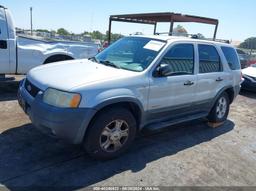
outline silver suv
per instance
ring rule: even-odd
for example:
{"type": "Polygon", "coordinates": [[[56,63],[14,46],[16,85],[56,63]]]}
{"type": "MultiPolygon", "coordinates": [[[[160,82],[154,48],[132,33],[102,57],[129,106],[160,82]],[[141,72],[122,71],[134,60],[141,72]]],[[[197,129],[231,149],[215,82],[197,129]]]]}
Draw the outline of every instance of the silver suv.
{"type": "Polygon", "coordinates": [[[241,77],[240,64],[236,50],[229,44],[194,39],[165,36],[131,36],[120,39],[95,57],[89,59],[60,62],[38,67],[29,72],[26,79],[21,82],[18,95],[20,104],[35,126],[42,130],[53,134],[74,144],[83,144],[87,152],[94,157],[104,159],[116,157],[126,150],[132,143],[138,131],[145,129],[159,129],[174,124],[199,118],[206,117],[212,122],[221,122],[226,120],[229,112],[229,107],[239,92],[241,77]]]}

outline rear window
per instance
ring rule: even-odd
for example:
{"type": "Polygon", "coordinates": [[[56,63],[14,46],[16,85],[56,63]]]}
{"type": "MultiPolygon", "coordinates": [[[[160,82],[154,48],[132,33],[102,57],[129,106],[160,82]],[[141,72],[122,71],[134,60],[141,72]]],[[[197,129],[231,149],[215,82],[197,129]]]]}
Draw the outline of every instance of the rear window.
{"type": "Polygon", "coordinates": [[[235,49],[230,47],[221,47],[222,50],[228,63],[230,68],[233,70],[238,70],[240,69],[240,65],[239,60],[236,53],[235,49]]]}

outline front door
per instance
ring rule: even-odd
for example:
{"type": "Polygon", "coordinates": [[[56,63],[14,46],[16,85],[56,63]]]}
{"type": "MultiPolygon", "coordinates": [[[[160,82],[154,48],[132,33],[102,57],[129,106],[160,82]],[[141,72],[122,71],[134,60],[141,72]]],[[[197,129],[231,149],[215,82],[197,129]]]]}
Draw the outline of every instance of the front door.
{"type": "Polygon", "coordinates": [[[148,116],[150,121],[155,119],[168,120],[169,118],[176,117],[180,116],[190,111],[192,105],[195,99],[196,90],[197,82],[197,78],[195,74],[195,53],[194,44],[186,43],[178,43],[171,46],[167,52],[161,60],[159,66],[162,65],[168,66],[170,72],[165,76],[161,76],[153,77],[150,81],[150,88],[148,106],[149,114],[148,116]]]}
{"type": "Polygon", "coordinates": [[[7,25],[6,21],[6,17],[4,8],[0,8],[0,74],[2,74],[9,73],[10,69],[9,56],[9,50],[7,41],[8,37],[7,25]]]}

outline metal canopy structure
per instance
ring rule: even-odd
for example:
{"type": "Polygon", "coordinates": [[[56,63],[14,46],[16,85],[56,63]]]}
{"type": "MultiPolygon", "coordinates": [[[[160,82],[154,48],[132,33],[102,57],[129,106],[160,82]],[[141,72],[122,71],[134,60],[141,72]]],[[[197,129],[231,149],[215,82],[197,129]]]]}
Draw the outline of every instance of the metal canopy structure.
{"type": "Polygon", "coordinates": [[[122,22],[135,23],[145,24],[154,25],[154,34],[156,34],[156,29],[158,21],[159,22],[170,22],[170,26],[169,35],[172,35],[173,31],[173,27],[175,22],[191,22],[215,25],[214,35],[213,36],[213,40],[217,39],[216,38],[217,31],[218,27],[218,23],[219,23],[217,19],[208,18],[204,17],[188,15],[185,15],[177,13],[168,12],[164,12],[162,13],[149,13],[135,14],[115,15],[111,15],[109,19],[108,41],[110,44],[111,38],[111,33],[112,21],[122,22]]]}

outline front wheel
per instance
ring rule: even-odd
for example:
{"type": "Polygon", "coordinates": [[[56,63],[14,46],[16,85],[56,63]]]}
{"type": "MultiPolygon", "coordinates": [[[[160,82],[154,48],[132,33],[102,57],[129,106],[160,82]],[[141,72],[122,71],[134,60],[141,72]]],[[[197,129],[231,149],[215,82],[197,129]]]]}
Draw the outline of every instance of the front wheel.
{"type": "Polygon", "coordinates": [[[208,120],[211,122],[216,123],[222,122],[226,120],[229,112],[230,103],[229,98],[226,92],[225,92],[221,94],[215,103],[211,111],[208,116],[208,120]]]}
{"type": "Polygon", "coordinates": [[[98,114],[90,126],[86,135],[84,143],[84,147],[88,154],[95,158],[100,159],[110,159],[114,158],[118,156],[129,148],[135,137],[136,133],[136,121],[134,117],[130,111],[124,108],[109,108],[108,110],[104,110],[98,114]]]}

